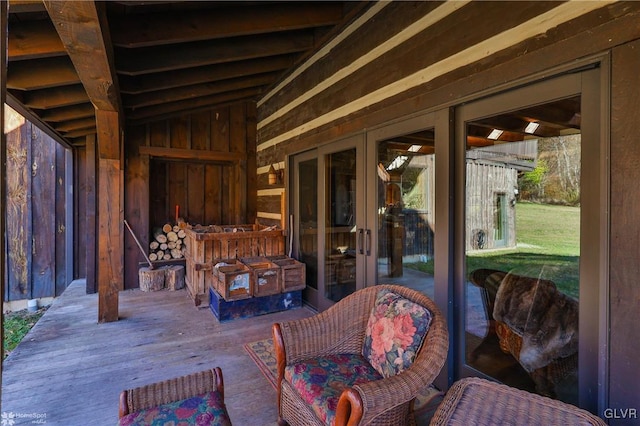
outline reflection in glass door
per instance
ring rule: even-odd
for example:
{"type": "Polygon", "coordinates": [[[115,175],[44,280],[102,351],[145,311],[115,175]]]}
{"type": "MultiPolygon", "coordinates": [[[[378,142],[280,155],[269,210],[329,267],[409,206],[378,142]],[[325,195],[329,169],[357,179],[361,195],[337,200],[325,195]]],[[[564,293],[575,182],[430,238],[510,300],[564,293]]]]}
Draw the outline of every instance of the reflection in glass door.
{"type": "Polygon", "coordinates": [[[364,258],[370,250],[371,244],[370,234],[364,229],[362,217],[364,194],[361,188],[364,184],[363,166],[364,162],[364,144],[361,138],[356,137],[327,145],[315,150],[295,155],[293,159],[294,175],[292,179],[294,230],[292,241],[294,256],[306,264],[307,285],[304,291],[304,299],[313,308],[321,312],[364,285],[364,258]]]}
{"type": "Polygon", "coordinates": [[[466,144],[465,167],[465,262],[463,359],[466,367],[507,384],[571,403],[578,404],[578,381],[579,333],[581,188],[580,181],[582,144],[581,139],[581,98],[580,94],[535,105],[486,115],[492,104],[495,109],[505,106],[499,102],[486,103],[487,108],[474,117],[471,107],[462,114],[466,144]]]}
{"type": "Polygon", "coordinates": [[[296,252],[295,257],[306,265],[306,279],[305,300],[317,299],[318,283],[317,279],[318,267],[318,207],[318,182],[317,178],[318,168],[318,158],[310,158],[306,155],[297,158],[294,163],[295,177],[294,190],[297,196],[294,211],[294,217],[298,218],[295,223],[297,224],[295,235],[300,236],[295,245],[296,252]]]}
{"type": "Polygon", "coordinates": [[[358,243],[362,246],[362,234],[359,243],[356,239],[358,232],[356,227],[357,191],[357,152],[356,148],[325,154],[325,218],[326,224],[325,233],[324,297],[335,303],[356,290],[356,247],[358,243]]]}
{"type": "Polygon", "coordinates": [[[435,132],[433,128],[380,141],[377,144],[377,224],[377,282],[406,285],[419,290],[432,297],[434,293],[433,270],[434,266],[435,200],[435,132]]]}

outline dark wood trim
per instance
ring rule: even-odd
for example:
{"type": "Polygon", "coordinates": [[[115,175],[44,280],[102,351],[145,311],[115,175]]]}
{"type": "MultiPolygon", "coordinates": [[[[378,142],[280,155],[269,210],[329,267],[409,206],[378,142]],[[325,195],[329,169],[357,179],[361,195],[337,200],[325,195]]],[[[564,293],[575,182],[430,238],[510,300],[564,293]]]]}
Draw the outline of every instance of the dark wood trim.
{"type": "MultiPolygon", "coordinates": [[[[610,325],[609,358],[607,375],[608,381],[602,385],[608,388],[611,403],[608,407],[633,408],[638,406],[639,377],[636,362],[636,357],[640,348],[637,329],[633,320],[638,310],[639,288],[637,284],[637,278],[640,273],[640,263],[637,256],[640,245],[640,222],[638,218],[640,210],[640,193],[637,189],[637,182],[640,177],[638,162],[640,158],[640,147],[638,143],[637,118],[640,114],[640,97],[635,83],[630,83],[637,81],[640,64],[640,39],[613,49],[611,65],[611,129],[610,166],[612,171],[610,186],[610,258],[609,274],[610,286],[609,307],[610,325]]],[[[622,425],[623,419],[616,422],[613,419],[611,424],[622,425]]]]}
{"type": "Polygon", "coordinates": [[[152,157],[183,160],[198,161],[206,161],[230,163],[240,162],[241,161],[246,160],[246,153],[232,152],[224,152],[197,150],[170,148],[147,146],[139,146],[139,153],[142,155],[148,155],[152,157]]]}
{"type": "Polygon", "coordinates": [[[97,219],[96,217],[97,211],[97,140],[96,135],[87,135],[86,140],[85,166],[86,172],[86,181],[84,181],[86,202],[86,235],[76,235],[76,244],[80,247],[80,239],[85,237],[86,253],[86,289],[87,293],[92,294],[98,292],[97,277],[97,219]]]}
{"type": "MultiPolygon", "coordinates": [[[[38,127],[49,136],[66,148],[71,148],[71,145],[56,132],[50,125],[43,121],[35,114],[30,110],[23,107],[21,102],[10,94],[7,94],[5,102],[11,107],[32,123],[37,123],[38,127]]],[[[3,94],[5,94],[6,90],[3,90],[3,94]]]]}
{"type": "MultiPolygon", "coordinates": [[[[0,105],[4,106],[6,102],[7,52],[8,26],[7,22],[9,2],[0,2],[0,105]]],[[[6,236],[6,197],[7,191],[6,168],[7,153],[6,150],[6,138],[5,133],[3,130],[0,134],[0,236],[6,236]]],[[[5,297],[5,290],[7,285],[6,266],[6,246],[3,238],[0,244],[0,298],[4,303],[5,297]]],[[[0,312],[0,341],[4,342],[4,308],[0,312]]],[[[4,130],[5,117],[4,112],[4,107],[0,108],[0,124],[4,130]]],[[[4,359],[4,343],[0,349],[0,359],[4,359]]],[[[0,363],[0,388],[2,388],[2,363],[0,363]]]]}

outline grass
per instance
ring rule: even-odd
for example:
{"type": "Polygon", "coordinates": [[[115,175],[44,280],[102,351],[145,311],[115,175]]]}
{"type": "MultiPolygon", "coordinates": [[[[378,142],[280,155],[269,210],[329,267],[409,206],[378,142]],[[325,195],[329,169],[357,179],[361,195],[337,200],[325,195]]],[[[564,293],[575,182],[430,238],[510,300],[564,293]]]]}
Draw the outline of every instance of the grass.
{"type": "Polygon", "coordinates": [[[9,313],[4,315],[4,340],[3,345],[5,358],[11,353],[22,340],[29,331],[37,322],[42,316],[46,310],[46,308],[42,308],[35,312],[29,312],[25,310],[9,313]]]}
{"type": "MultiPolygon", "coordinates": [[[[466,257],[466,267],[468,272],[478,268],[486,268],[495,269],[552,280],[562,292],[578,299],[579,291],[579,239],[580,211],[579,207],[573,207],[524,203],[517,203],[516,208],[516,228],[518,248],[514,249],[479,251],[473,252],[466,257]]],[[[404,265],[433,274],[433,261],[425,263],[409,264],[404,265]]]]}

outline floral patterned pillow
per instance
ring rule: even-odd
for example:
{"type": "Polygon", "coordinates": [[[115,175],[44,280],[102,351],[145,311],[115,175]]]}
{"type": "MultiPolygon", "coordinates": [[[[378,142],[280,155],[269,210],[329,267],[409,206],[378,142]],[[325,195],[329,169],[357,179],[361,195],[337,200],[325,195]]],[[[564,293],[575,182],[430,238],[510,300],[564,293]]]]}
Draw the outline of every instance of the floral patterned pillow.
{"type": "Polygon", "coordinates": [[[378,294],[367,325],[363,350],[363,355],[383,377],[389,377],[400,373],[412,364],[418,351],[429,328],[432,318],[431,312],[425,308],[387,289],[383,289],[378,294]]]}

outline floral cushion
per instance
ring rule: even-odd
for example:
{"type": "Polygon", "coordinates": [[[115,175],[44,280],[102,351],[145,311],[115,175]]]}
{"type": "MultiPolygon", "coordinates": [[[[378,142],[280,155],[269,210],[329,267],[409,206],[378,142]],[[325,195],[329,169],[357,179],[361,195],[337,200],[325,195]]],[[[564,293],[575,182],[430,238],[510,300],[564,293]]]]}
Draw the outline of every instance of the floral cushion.
{"type": "Polygon", "coordinates": [[[381,375],[373,369],[366,359],[361,354],[339,354],[305,360],[285,368],[285,378],[299,394],[304,401],[309,405],[320,420],[326,424],[334,424],[336,411],[339,398],[344,389],[359,384],[381,379],[381,375]]]}
{"type": "Polygon", "coordinates": [[[367,325],[363,349],[363,355],[383,377],[388,377],[398,374],[410,366],[413,362],[431,323],[432,316],[429,310],[386,289],[382,289],[378,294],[367,325]]]}
{"type": "Polygon", "coordinates": [[[144,425],[155,426],[167,425],[176,426],[204,425],[211,426],[230,426],[231,423],[223,402],[218,392],[211,392],[175,402],[165,404],[131,413],[119,419],[119,426],[140,426],[144,425]]]}

